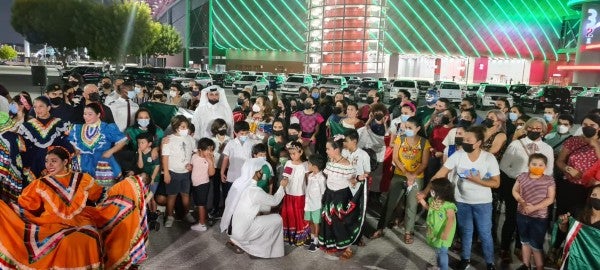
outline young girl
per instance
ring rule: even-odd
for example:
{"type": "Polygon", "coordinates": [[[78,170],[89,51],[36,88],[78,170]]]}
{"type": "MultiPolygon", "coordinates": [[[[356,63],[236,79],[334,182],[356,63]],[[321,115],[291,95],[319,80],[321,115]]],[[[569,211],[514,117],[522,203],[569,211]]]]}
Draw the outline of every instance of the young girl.
{"type": "MultiPolygon", "coordinates": [[[[221,172],[221,166],[223,159],[223,151],[226,145],[231,139],[227,134],[228,127],[226,122],[222,118],[218,118],[213,121],[211,128],[211,132],[213,135],[212,139],[215,145],[214,148],[214,164],[217,172],[221,172]]],[[[215,175],[211,176],[211,179],[213,194],[212,210],[209,213],[209,217],[214,218],[219,217],[221,210],[221,191],[224,187],[220,174],[216,173],[215,175]]]]}
{"type": "Polygon", "coordinates": [[[447,179],[437,179],[436,181],[432,181],[429,201],[425,202],[425,196],[422,192],[417,195],[417,199],[424,209],[428,209],[427,220],[427,243],[436,250],[437,266],[435,269],[448,270],[448,249],[451,245],[453,240],[456,228],[456,220],[455,216],[457,209],[454,197],[454,185],[447,179]]]}
{"type": "Polygon", "coordinates": [[[199,223],[191,226],[192,230],[201,232],[207,230],[206,223],[206,207],[208,198],[208,194],[210,185],[209,178],[215,175],[214,156],[214,147],[215,145],[212,139],[208,138],[203,138],[198,141],[197,153],[193,155],[191,159],[192,169],[192,194],[194,205],[198,207],[198,219],[199,223]]]}
{"type": "Polygon", "coordinates": [[[518,176],[512,190],[513,195],[518,204],[516,220],[517,224],[517,228],[522,245],[522,256],[523,266],[517,269],[530,269],[530,258],[533,252],[536,268],[539,270],[544,269],[543,248],[548,221],[548,206],[554,202],[555,194],[555,185],[554,178],[548,175],[543,175],[547,165],[547,157],[539,153],[530,154],[529,161],[529,172],[523,173],[518,176]]]}
{"type": "Polygon", "coordinates": [[[285,189],[286,193],[282,203],[281,216],[283,221],[284,241],[292,245],[302,246],[308,237],[309,229],[308,224],[304,219],[305,195],[305,186],[304,177],[307,171],[307,165],[303,147],[299,142],[292,142],[287,145],[287,149],[290,157],[283,169],[283,179],[288,179],[289,183],[285,189]]]}

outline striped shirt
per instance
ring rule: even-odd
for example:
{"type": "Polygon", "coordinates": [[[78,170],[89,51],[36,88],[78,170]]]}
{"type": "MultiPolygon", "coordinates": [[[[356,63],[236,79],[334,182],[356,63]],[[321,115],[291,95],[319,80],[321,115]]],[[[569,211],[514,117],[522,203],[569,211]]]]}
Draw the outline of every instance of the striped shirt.
{"type": "Polygon", "coordinates": [[[352,164],[344,165],[337,163],[332,162],[328,162],[324,172],[327,176],[327,180],[326,182],[327,188],[333,191],[336,191],[350,187],[350,180],[356,177],[356,170],[352,164]]]}
{"type": "MultiPolygon", "coordinates": [[[[548,197],[548,187],[555,187],[555,183],[554,178],[548,175],[544,175],[539,178],[535,179],[530,178],[529,173],[527,172],[519,175],[516,180],[518,181],[520,189],[519,191],[520,195],[526,203],[534,205],[538,204],[544,200],[548,197]]],[[[541,218],[548,218],[548,208],[546,207],[532,212],[527,214],[524,213],[522,204],[519,204],[517,209],[519,213],[530,217],[541,218]]]]}

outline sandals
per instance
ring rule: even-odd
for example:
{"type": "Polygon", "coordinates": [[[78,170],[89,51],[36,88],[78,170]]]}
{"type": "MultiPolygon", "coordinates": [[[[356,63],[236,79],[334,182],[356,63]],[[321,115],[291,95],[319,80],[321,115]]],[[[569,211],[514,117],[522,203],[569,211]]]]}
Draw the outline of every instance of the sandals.
{"type": "Polygon", "coordinates": [[[380,238],[386,234],[381,230],[376,230],[370,237],[370,239],[375,239],[380,238]]]}
{"type": "Polygon", "coordinates": [[[243,254],[244,252],[244,251],[232,242],[230,241],[229,240],[226,244],[226,246],[230,249],[236,254],[243,254]]]}
{"type": "Polygon", "coordinates": [[[404,243],[407,244],[412,244],[414,242],[413,235],[409,233],[405,233],[404,238],[404,243]]]}
{"type": "Polygon", "coordinates": [[[339,258],[342,260],[347,260],[353,257],[353,251],[349,248],[348,248],[344,250],[342,254],[341,254],[339,258]]]}

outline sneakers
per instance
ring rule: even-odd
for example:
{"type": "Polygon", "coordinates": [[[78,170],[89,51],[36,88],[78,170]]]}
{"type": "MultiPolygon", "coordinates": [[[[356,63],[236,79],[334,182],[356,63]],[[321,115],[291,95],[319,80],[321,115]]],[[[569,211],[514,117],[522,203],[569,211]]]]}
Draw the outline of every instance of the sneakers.
{"type": "Polygon", "coordinates": [[[206,225],[198,223],[199,224],[192,225],[190,228],[190,229],[195,231],[202,232],[206,231],[207,229],[206,225]]]}
{"type": "Polygon", "coordinates": [[[487,265],[486,269],[489,270],[496,270],[495,265],[493,264],[487,264],[487,265]]]}
{"type": "Polygon", "coordinates": [[[471,267],[470,264],[470,260],[468,259],[461,259],[461,260],[458,267],[455,269],[460,270],[466,270],[470,268],[471,267]]]}
{"type": "Polygon", "coordinates": [[[317,245],[313,243],[310,243],[309,248],[308,246],[308,251],[311,252],[316,252],[317,250],[317,245]]]}
{"type": "Polygon", "coordinates": [[[167,216],[165,221],[164,226],[166,228],[171,228],[173,226],[174,220],[175,220],[173,216],[167,216]]]}

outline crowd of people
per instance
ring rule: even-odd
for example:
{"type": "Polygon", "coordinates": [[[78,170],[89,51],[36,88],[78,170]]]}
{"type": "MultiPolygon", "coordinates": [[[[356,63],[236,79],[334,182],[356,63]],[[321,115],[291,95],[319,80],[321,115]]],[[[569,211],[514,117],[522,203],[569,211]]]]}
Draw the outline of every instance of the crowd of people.
{"type": "Polygon", "coordinates": [[[237,93],[237,106],[231,108],[222,87],[191,84],[188,90],[177,84],[152,86],[104,77],[98,85],[84,84],[82,76],[71,74],[66,85],[49,84],[44,95],[33,99],[26,91],[12,97],[0,86],[0,95],[10,102],[5,111],[0,112],[0,199],[0,217],[5,225],[0,232],[0,263],[9,267],[57,268],[133,266],[142,262],[146,256],[143,246],[150,230],[162,225],[167,231],[178,219],[190,223],[190,230],[204,232],[220,219],[219,230],[229,235],[228,247],[236,253],[262,258],[284,257],[284,245],[305,246],[310,253],[322,249],[329,259],[349,259],[370,240],[384,237],[388,228],[400,227],[405,245],[412,245],[421,208],[426,210],[427,240],[438,256],[433,268],[448,269],[448,252],[456,249],[461,259],[456,269],[469,269],[473,243],[480,241],[487,269],[495,269],[498,255],[500,264],[512,264],[512,252],[522,261],[521,269],[561,264],[572,270],[587,265],[600,267],[598,242],[600,219],[600,109],[589,112],[576,130],[573,115],[560,114],[558,108],[547,106],[542,117],[530,117],[517,105],[512,106],[506,99],[497,99],[495,107],[480,117],[470,99],[463,99],[457,109],[433,89],[427,92],[423,106],[412,103],[409,91],[401,91],[385,105],[378,90],[368,91],[367,104],[360,106],[346,92],[330,93],[328,89],[300,87],[297,97],[280,97],[275,90],[253,97],[251,88],[237,93]],[[380,213],[375,231],[366,235],[365,220],[367,207],[380,213]],[[86,252],[61,260],[56,254],[77,244],[86,252]],[[545,237],[555,228],[554,239],[544,252],[545,237]],[[506,216],[500,224],[501,208],[506,216]],[[188,117],[180,111],[192,112],[188,117]]]}

